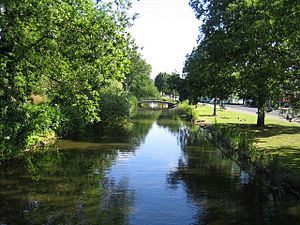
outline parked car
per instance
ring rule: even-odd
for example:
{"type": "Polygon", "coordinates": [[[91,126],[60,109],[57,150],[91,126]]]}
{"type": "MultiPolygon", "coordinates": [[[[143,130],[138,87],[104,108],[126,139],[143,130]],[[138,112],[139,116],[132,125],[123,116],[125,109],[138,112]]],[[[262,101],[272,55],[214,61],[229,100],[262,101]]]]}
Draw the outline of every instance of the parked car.
{"type": "Polygon", "coordinates": [[[212,100],[209,98],[202,98],[198,101],[201,103],[208,103],[212,100]]]}

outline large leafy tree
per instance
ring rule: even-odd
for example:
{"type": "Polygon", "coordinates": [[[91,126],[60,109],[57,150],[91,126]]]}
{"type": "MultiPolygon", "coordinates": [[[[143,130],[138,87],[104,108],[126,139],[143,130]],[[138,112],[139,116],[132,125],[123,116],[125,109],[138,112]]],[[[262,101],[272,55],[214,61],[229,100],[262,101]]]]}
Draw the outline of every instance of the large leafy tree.
{"type": "Polygon", "coordinates": [[[169,90],[169,93],[172,95],[179,95],[180,92],[182,92],[182,80],[179,73],[177,72],[172,72],[168,78],[167,81],[168,86],[169,90]]]}
{"type": "Polygon", "coordinates": [[[216,115],[216,103],[217,99],[225,99],[234,92],[237,81],[236,76],[237,74],[233,72],[233,66],[230,60],[231,55],[234,49],[231,42],[227,41],[228,33],[224,26],[226,19],[225,15],[220,16],[221,12],[225,14],[226,8],[226,4],[220,4],[220,2],[215,2],[212,5],[205,1],[205,4],[200,6],[202,7],[201,15],[209,12],[213,15],[208,15],[203,18],[204,22],[202,29],[203,37],[199,39],[199,44],[187,58],[186,61],[184,70],[187,74],[186,81],[187,81],[189,90],[191,90],[191,94],[190,98],[194,99],[203,96],[207,96],[214,99],[214,108],[213,115],[216,115]],[[219,10],[219,14],[215,12],[219,10]]]}
{"type": "MultiPolygon", "coordinates": [[[[268,1],[264,0],[245,0],[241,1],[225,0],[208,0],[202,1],[194,0],[190,0],[190,4],[195,10],[197,17],[203,21],[203,25],[201,30],[203,34],[203,38],[200,44],[209,43],[207,50],[209,56],[214,59],[218,57],[222,60],[209,60],[218,71],[226,71],[226,74],[233,74],[238,75],[239,85],[236,89],[240,94],[250,96],[258,102],[258,112],[257,125],[263,128],[265,115],[265,104],[268,99],[277,99],[285,94],[288,89],[295,91],[299,82],[299,60],[297,56],[299,53],[299,48],[295,48],[299,42],[299,23],[297,23],[297,17],[299,17],[299,3],[297,0],[293,1],[277,0],[268,1]],[[222,49],[221,54],[217,52],[211,51],[217,46],[222,49]]],[[[209,71],[212,65],[208,63],[206,67],[209,71]]]]}
{"type": "Polygon", "coordinates": [[[8,144],[22,144],[31,131],[41,128],[41,123],[47,123],[48,129],[57,129],[66,130],[74,116],[81,122],[76,126],[101,121],[100,113],[101,107],[100,95],[101,89],[105,88],[112,79],[123,83],[130,64],[128,54],[129,36],[126,30],[130,23],[130,19],[125,14],[127,5],[120,1],[105,3],[101,1],[97,3],[90,0],[30,0],[26,1],[2,0],[0,4],[0,62],[1,66],[0,77],[0,101],[1,115],[0,135],[2,139],[0,148],[7,149],[8,144]],[[40,95],[43,100],[40,105],[32,104],[31,96],[40,95]],[[46,117],[41,119],[33,125],[34,116],[42,113],[46,117]],[[51,111],[55,118],[43,113],[46,109],[51,111]],[[64,117],[57,121],[57,115],[64,117]]]}

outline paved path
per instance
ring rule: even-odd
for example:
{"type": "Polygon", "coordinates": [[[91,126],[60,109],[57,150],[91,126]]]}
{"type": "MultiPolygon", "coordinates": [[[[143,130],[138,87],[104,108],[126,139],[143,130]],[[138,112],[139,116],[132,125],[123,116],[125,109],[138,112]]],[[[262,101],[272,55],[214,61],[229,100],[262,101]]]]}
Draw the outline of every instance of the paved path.
{"type": "MultiPolygon", "coordinates": [[[[252,115],[256,115],[257,113],[257,108],[250,107],[243,105],[235,105],[225,104],[226,109],[233,111],[244,113],[252,115]]],[[[287,122],[287,120],[279,115],[279,110],[274,110],[266,114],[267,119],[268,118],[275,119],[287,122]]],[[[299,124],[299,121],[293,121],[291,122],[299,124]]],[[[213,104],[207,104],[209,105],[213,107],[213,104]]]]}

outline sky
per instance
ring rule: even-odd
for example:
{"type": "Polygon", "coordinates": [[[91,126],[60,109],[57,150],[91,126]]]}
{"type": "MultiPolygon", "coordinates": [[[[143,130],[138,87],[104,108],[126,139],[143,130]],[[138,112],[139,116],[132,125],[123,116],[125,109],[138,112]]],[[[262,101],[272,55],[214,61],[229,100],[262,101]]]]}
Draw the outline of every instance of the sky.
{"type": "Polygon", "coordinates": [[[132,0],[132,11],[139,14],[138,18],[134,21],[134,25],[131,27],[130,32],[136,41],[137,45],[141,48],[140,52],[147,63],[152,66],[152,72],[151,77],[154,79],[159,72],[164,72],[171,73],[176,71],[181,73],[182,71],[186,55],[189,54],[196,45],[199,31],[200,22],[196,19],[193,11],[188,4],[189,0],[132,0]]]}

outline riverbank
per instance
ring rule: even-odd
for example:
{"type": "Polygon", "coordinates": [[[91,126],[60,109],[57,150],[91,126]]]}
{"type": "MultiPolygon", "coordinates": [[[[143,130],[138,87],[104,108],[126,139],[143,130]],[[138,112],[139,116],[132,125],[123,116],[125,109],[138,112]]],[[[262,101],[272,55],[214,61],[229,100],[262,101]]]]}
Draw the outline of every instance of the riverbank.
{"type": "Polygon", "coordinates": [[[263,156],[275,158],[281,167],[291,172],[290,178],[291,176],[294,183],[298,186],[300,186],[300,137],[300,125],[295,123],[291,123],[266,117],[266,125],[264,129],[256,127],[256,115],[252,115],[245,113],[228,110],[220,109],[217,110],[217,116],[212,116],[213,109],[211,106],[205,105],[200,105],[193,109],[193,116],[195,121],[200,121],[200,125],[208,126],[213,124],[217,124],[228,130],[233,129],[238,133],[243,133],[253,139],[253,145],[255,149],[255,153],[263,156]]]}
{"type": "Polygon", "coordinates": [[[212,115],[212,107],[208,106],[199,106],[193,110],[194,118],[199,118],[205,121],[210,124],[216,123],[221,124],[228,126],[235,127],[241,130],[246,131],[252,134],[255,140],[255,146],[262,151],[266,153],[273,154],[280,156],[288,156],[289,160],[288,165],[292,165],[300,169],[300,125],[295,123],[291,123],[280,120],[270,118],[266,117],[266,126],[263,130],[255,126],[257,117],[254,115],[228,110],[217,110],[217,115],[215,116],[212,115]]]}

